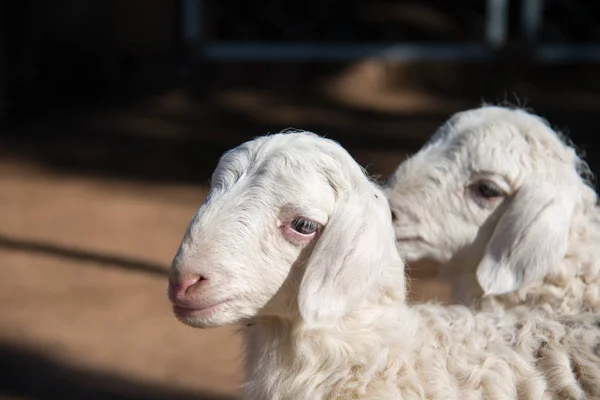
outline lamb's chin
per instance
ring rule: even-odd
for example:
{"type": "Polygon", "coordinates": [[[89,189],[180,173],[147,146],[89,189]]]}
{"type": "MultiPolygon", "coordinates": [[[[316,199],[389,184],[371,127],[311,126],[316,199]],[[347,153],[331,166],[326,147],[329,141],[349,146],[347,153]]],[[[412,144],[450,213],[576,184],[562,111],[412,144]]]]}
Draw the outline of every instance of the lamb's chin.
{"type": "Polygon", "coordinates": [[[173,307],[173,311],[178,320],[189,326],[197,328],[212,328],[236,323],[240,321],[240,317],[231,306],[229,303],[223,303],[204,309],[195,310],[193,309],[182,309],[177,307],[173,307]]]}
{"type": "Polygon", "coordinates": [[[403,260],[408,264],[412,264],[421,260],[425,258],[428,254],[428,252],[421,248],[420,243],[413,243],[406,241],[397,241],[397,245],[403,260]]]}

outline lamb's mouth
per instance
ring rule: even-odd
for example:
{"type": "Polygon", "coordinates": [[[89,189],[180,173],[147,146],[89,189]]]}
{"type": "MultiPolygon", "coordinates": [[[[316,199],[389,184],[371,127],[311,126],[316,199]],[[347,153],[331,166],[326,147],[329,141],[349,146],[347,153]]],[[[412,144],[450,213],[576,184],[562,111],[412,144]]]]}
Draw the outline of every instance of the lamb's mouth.
{"type": "Polygon", "coordinates": [[[233,299],[225,299],[225,300],[214,303],[207,306],[191,308],[192,307],[186,307],[175,304],[173,304],[173,312],[175,316],[181,319],[194,318],[206,316],[210,314],[220,307],[230,302],[233,299]]]}
{"type": "Polygon", "coordinates": [[[405,236],[403,237],[398,237],[397,236],[396,241],[400,243],[411,242],[426,242],[422,237],[418,236],[405,236]]]}

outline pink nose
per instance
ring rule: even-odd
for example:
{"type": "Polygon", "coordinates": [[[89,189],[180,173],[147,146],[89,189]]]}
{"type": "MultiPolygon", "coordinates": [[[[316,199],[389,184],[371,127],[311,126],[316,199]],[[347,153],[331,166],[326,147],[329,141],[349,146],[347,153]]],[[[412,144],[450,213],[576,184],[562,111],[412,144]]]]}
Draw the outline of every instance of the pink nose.
{"type": "Polygon", "coordinates": [[[203,282],[207,279],[200,275],[195,275],[193,276],[189,276],[183,277],[179,279],[170,279],[169,281],[168,294],[171,301],[175,303],[183,301],[193,292],[200,287],[203,282]]]}

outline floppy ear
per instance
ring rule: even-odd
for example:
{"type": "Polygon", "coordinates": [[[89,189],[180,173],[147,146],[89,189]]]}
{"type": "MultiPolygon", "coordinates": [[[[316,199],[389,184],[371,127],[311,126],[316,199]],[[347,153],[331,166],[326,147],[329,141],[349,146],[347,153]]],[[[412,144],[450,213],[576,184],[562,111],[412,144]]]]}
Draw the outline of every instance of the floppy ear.
{"type": "Polygon", "coordinates": [[[369,190],[363,194],[356,192],[348,194],[339,200],[336,208],[324,229],[308,261],[300,287],[298,300],[300,313],[306,323],[313,326],[334,321],[347,313],[362,300],[379,280],[383,272],[392,263],[402,263],[396,247],[389,206],[383,194],[369,190]]]}
{"type": "Polygon", "coordinates": [[[542,280],[549,271],[566,254],[572,216],[579,196],[578,188],[573,185],[558,185],[547,179],[536,177],[525,182],[518,191],[499,220],[492,235],[482,259],[477,268],[477,279],[485,295],[507,294],[537,280],[542,280]]]}

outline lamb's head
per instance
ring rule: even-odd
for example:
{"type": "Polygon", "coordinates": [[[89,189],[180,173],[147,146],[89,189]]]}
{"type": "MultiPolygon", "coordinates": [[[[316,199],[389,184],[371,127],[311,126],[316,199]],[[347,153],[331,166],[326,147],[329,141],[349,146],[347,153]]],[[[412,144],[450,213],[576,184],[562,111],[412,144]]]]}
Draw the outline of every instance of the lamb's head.
{"type": "Polygon", "coordinates": [[[207,327],[239,322],[246,322],[259,318],[301,318],[309,324],[327,323],[345,315],[373,290],[386,268],[392,265],[402,274],[403,264],[397,251],[388,202],[383,191],[368,179],[361,168],[338,143],[307,132],[294,132],[270,135],[251,140],[224,154],[213,173],[209,195],[192,219],[172,264],[169,292],[176,316],[184,323],[198,327],[207,327]]]}
{"type": "Polygon", "coordinates": [[[579,174],[587,167],[572,148],[542,119],[523,110],[492,106],[485,106],[455,114],[447,121],[421,150],[399,166],[388,182],[386,191],[392,211],[399,248],[406,261],[430,260],[454,270],[459,266],[476,279],[484,295],[508,293],[533,282],[541,281],[566,253],[574,210],[585,201],[587,205],[595,203],[595,194],[579,174]]]}

